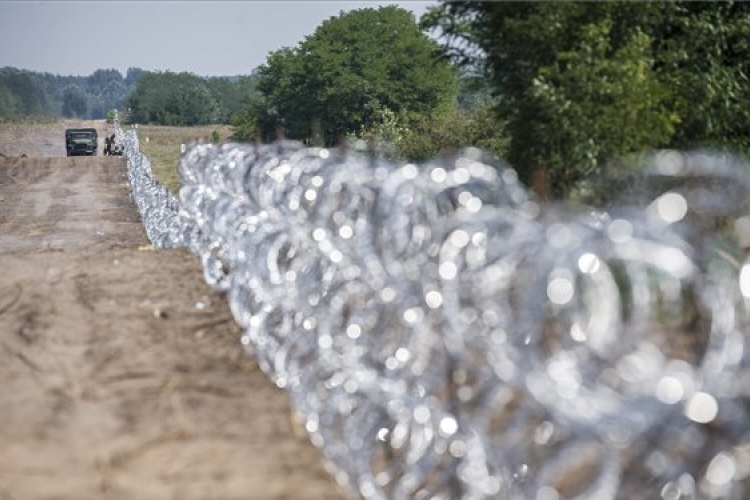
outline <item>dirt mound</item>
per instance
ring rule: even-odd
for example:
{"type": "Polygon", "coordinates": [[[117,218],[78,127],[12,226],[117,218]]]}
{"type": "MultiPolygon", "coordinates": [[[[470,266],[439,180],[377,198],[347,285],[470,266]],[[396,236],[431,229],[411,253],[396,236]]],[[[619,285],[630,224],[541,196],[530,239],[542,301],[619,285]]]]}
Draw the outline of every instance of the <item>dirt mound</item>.
{"type": "Polygon", "coordinates": [[[119,158],[89,157],[64,158],[0,157],[0,320],[0,499],[241,499],[333,499],[342,497],[322,467],[318,454],[293,424],[286,397],[264,377],[238,344],[238,332],[222,296],[211,291],[202,280],[198,259],[183,250],[151,251],[127,187],[124,161],[119,158]]]}

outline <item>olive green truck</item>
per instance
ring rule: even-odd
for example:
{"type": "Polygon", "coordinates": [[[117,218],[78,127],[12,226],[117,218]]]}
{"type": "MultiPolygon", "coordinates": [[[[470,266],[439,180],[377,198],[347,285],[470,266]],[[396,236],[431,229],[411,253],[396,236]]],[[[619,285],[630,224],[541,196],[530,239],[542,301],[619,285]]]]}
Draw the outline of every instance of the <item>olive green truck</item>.
{"type": "Polygon", "coordinates": [[[66,151],[68,156],[85,155],[96,156],[98,148],[98,135],[96,129],[92,128],[78,128],[76,129],[66,129],[65,133],[66,151]]]}

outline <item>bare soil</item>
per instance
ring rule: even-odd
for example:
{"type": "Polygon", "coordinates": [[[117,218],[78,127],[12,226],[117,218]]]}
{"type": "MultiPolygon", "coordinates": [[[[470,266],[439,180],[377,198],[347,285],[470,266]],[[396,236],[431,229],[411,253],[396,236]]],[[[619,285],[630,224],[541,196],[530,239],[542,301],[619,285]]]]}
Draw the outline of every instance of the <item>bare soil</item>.
{"type": "MultiPolygon", "coordinates": [[[[337,499],[343,496],[324,469],[319,456],[293,420],[286,396],[268,381],[238,343],[239,335],[223,296],[214,292],[203,282],[198,259],[184,250],[153,251],[149,246],[135,207],[129,197],[124,160],[110,157],[64,157],[63,129],[71,123],[26,127],[24,134],[0,130],[0,500],[53,499],[337,499]]],[[[103,136],[104,122],[96,122],[103,136]]]]}

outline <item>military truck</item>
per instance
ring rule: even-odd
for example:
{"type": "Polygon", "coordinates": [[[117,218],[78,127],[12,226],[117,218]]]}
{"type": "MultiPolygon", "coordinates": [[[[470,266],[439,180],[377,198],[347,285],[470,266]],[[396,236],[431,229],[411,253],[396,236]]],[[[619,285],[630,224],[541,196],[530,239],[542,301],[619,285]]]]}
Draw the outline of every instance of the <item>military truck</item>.
{"type": "Polygon", "coordinates": [[[96,155],[98,147],[98,135],[96,129],[92,128],[78,128],[74,129],[66,129],[65,136],[67,156],[84,155],[96,155]]]}

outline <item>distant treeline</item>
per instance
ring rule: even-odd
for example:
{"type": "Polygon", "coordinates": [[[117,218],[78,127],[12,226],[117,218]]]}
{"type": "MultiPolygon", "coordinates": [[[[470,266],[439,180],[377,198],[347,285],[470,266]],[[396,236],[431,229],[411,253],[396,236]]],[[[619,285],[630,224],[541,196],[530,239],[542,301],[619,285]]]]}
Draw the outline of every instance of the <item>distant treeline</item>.
{"type": "Polygon", "coordinates": [[[117,70],[113,69],[98,70],[88,76],[66,76],[22,70],[10,67],[0,68],[0,117],[38,116],[55,117],[73,117],[91,119],[104,118],[108,110],[122,107],[127,97],[145,72],[139,68],[129,68],[125,77],[117,70]]]}
{"type": "Polygon", "coordinates": [[[228,123],[232,114],[240,110],[244,99],[248,98],[254,87],[253,76],[203,77],[188,73],[152,72],[137,68],[129,68],[124,77],[117,69],[100,69],[88,76],[63,76],[8,67],[0,68],[0,118],[29,117],[61,117],[91,119],[103,119],[111,109],[130,110],[129,119],[134,122],[170,125],[199,125],[217,123],[228,123]]]}
{"type": "Polygon", "coordinates": [[[190,73],[152,72],[144,74],[126,101],[126,106],[129,110],[129,122],[177,126],[188,126],[221,123],[229,123],[231,116],[241,110],[254,91],[256,79],[255,75],[227,77],[201,77],[190,73]]]}

